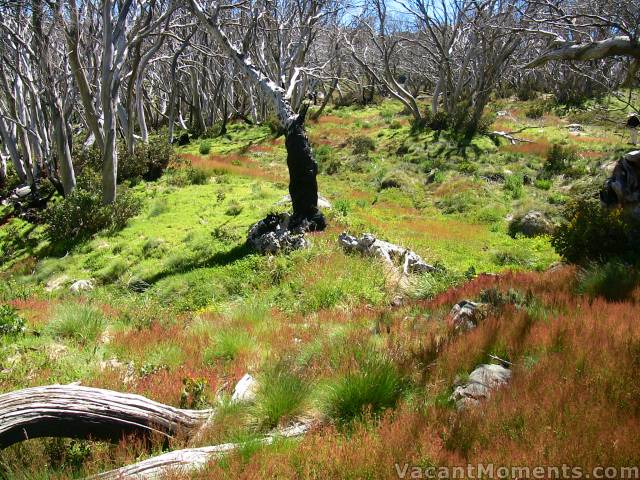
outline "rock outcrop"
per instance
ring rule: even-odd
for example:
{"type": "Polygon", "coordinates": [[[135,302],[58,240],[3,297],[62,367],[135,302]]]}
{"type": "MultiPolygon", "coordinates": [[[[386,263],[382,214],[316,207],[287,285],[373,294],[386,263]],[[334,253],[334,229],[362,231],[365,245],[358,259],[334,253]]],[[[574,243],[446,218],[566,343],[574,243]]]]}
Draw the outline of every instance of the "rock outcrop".
{"type": "Polygon", "coordinates": [[[465,332],[471,330],[476,327],[486,314],[486,305],[481,303],[474,302],[467,300],[462,300],[453,307],[450,313],[451,321],[455,330],[461,332],[465,332]]]}
{"type": "Polygon", "coordinates": [[[411,250],[399,246],[382,240],[377,239],[374,235],[367,233],[358,238],[343,232],[338,239],[339,244],[348,252],[357,252],[378,257],[388,266],[394,269],[399,269],[402,274],[433,272],[437,268],[428,264],[417,254],[411,250]]]}
{"type": "Polygon", "coordinates": [[[461,409],[476,405],[481,401],[489,397],[492,391],[505,385],[510,381],[512,375],[512,371],[500,365],[492,364],[482,364],[475,368],[466,381],[456,387],[451,397],[452,400],[456,402],[456,406],[461,409]]]}

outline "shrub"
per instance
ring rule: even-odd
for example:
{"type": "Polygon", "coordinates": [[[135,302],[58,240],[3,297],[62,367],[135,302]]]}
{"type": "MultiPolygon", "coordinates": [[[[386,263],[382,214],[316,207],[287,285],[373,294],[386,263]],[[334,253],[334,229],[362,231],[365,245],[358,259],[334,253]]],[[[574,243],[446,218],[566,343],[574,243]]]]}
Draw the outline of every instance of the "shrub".
{"type": "Polygon", "coordinates": [[[375,142],[370,138],[366,136],[357,136],[351,139],[351,143],[353,148],[353,153],[357,155],[367,154],[369,152],[375,150],[375,142]]]}
{"type": "Polygon", "coordinates": [[[256,396],[256,400],[252,410],[252,414],[256,421],[261,427],[270,429],[302,413],[310,390],[309,386],[306,381],[296,374],[285,370],[280,367],[277,367],[263,375],[256,396]]]}
{"type": "Polygon", "coordinates": [[[142,178],[149,181],[158,179],[163,173],[174,158],[175,154],[173,148],[164,137],[151,137],[147,143],[137,143],[133,153],[127,152],[123,144],[118,144],[118,181],[121,182],[128,179],[142,178]]]}
{"type": "Polygon", "coordinates": [[[535,103],[531,105],[525,112],[525,116],[530,119],[538,119],[542,117],[546,110],[546,106],[542,103],[535,103]]]}
{"type": "Polygon", "coordinates": [[[548,190],[551,188],[552,184],[551,180],[547,179],[539,178],[535,180],[534,185],[537,188],[541,190],[548,190]]]}
{"type": "Polygon", "coordinates": [[[522,174],[514,174],[506,176],[504,185],[503,186],[504,190],[510,195],[512,199],[519,199],[523,196],[524,188],[524,180],[522,174]]]}
{"type": "Polygon", "coordinates": [[[219,360],[225,360],[230,361],[235,359],[242,354],[251,351],[255,341],[246,331],[236,330],[222,330],[213,337],[213,343],[203,351],[203,361],[207,364],[212,365],[219,360]]]}
{"type": "Polygon", "coordinates": [[[199,149],[199,153],[202,155],[207,155],[210,153],[211,147],[211,142],[210,142],[206,140],[200,143],[199,149]]]}
{"type": "Polygon", "coordinates": [[[614,258],[620,258],[633,261],[637,258],[637,242],[640,230],[640,222],[622,209],[603,209],[595,199],[578,199],[567,204],[563,213],[566,221],[555,229],[551,242],[557,252],[570,262],[579,264],[588,262],[592,260],[606,260],[614,258]]]}
{"type": "Polygon", "coordinates": [[[427,127],[432,130],[439,131],[448,129],[451,125],[451,121],[448,115],[445,111],[440,110],[433,115],[428,116],[428,120],[426,122],[427,127]]]}
{"type": "Polygon", "coordinates": [[[7,305],[0,305],[0,335],[17,335],[23,333],[25,330],[25,322],[23,318],[19,316],[15,309],[7,305]]]}
{"type": "Polygon", "coordinates": [[[188,166],[189,167],[179,168],[171,171],[170,175],[168,175],[168,184],[175,186],[182,187],[190,185],[203,185],[207,183],[211,175],[204,170],[188,166]]]}
{"type": "Polygon", "coordinates": [[[616,259],[603,264],[594,263],[578,274],[578,292],[593,297],[601,296],[610,301],[618,301],[626,299],[640,282],[640,274],[638,270],[616,259]]]}
{"type": "Polygon", "coordinates": [[[88,237],[102,230],[118,231],[127,225],[128,220],[139,213],[141,208],[141,202],[127,188],[119,187],[115,203],[106,206],[102,202],[102,191],[100,179],[95,173],[85,170],[76,188],[71,194],[57,202],[51,204],[44,214],[46,225],[46,233],[54,244],[67,245],[88,237]]]}
{"type": "Polygon", "coordinates": [[[71,339],[83,344],[95,342],[103,331],[106,322],[104,316],[100,310],[92,306],[72,303],[74,304],[64,304],[58,307],[55,312],[53,318],[47,326],[47,332],[56,337],[71,339]]]}
{"type": "Polygon", "coordinates": [[[334,380],[326,387],[322,403],[324,413],[336,423],[345,424],[369,414],[376,416],[387,409],[395,407],[404,389],[404,383],[402,378],[395,367],[389,360],[369,355],[361,363],[360,368],[334,380]]]}
{"type": "Polygon", "coordinates": [[[575,162],[579,159],[574,149],[570,147],[564,147],[555,143],[548,150],[545,163],[543,167],[542,178],[547,178],[550,176],[562,174],[571,174],[575,172],[574,167],[575,162]]]}

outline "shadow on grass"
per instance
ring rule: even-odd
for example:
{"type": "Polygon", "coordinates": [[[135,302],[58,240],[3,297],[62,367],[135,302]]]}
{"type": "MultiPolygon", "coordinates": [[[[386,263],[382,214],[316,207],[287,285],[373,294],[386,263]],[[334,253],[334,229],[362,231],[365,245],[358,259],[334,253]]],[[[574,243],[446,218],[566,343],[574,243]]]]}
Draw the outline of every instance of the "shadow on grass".
{"type": "Polygon", "coordinates": [[[162,271],[145,279],[145,281],[151,284],[155,283],[169,276],[184,273],[196,269],[201,268],[222,267],[233,263],[255,252],[245,243],[234,246],[230,250],[213,253],[210,257],[203,259],[198,259],[180,266],[179,268],[175,268],[162,271]]]}

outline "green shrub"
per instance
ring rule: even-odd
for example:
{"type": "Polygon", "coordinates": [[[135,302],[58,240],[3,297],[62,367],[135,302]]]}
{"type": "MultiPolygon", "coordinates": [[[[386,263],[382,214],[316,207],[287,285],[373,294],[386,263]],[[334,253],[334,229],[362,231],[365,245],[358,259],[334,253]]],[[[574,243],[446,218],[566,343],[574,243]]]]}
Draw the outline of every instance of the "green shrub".
{"type": "Polygon", "coordinates": [[[23,333],[26,327],[24,319],[20,317],[15,309],[7,305],[0,305],[0,335],[17,335],[23,333]]]}
{"type": "Polygon", "coordinates": [[[322,410],[330,419],[339,424],[347,424],[368,414],[376,416],[387,409],[395,407],[404,389],[404,381],[395,367],[389,360],[369,354],[361,362],[359,369],[331,381],[326,387],[322,400],[322,410]]]}
{"type": "Polygon", "coordinates": [[[164,137],[157,136],[149,139],[148,143],[136,143],[133,153],[129,153],[123,143],[118,143],[118,182],[130,179],[142,178],[149,181],[158,179],[163,173],[175,157],[173,148],[164,137]]]}
{"type": "Polygon", "coordinates": [[[46,234],[54,244],[68,245],[88,237],[102,230],[117,231],[125,227],[128,220],[139,213],[141,208],[141,202],[127,188],[119,187],[116,201],[109,205],[104,205],[102,201],[102,191],[100,179],[97,175],[90,171],[85,170],[75,190],[69,195],[50,205],[44,213],[46,225],[46,234]]]}
{"type": "Polygon", "coordinates": [[[553,144],[548,151],[543,169],[541,178],[547,178],[554,175],[566,174],[571,175],[575,173],[575,164],[578,159],[578,156],[575,149],[557,144],[553,144]]]}
{"type": "Polygon", "coordinates": [[[356,136],[351,139],[351,143],[353,148],[353,153],[357,155],[367,154],[371,151],[375,150],[375,142],[370,138],[366,136],[356,136]]]}
{"type": "Polygon", "coordinates": [[[593,260],[606,260],[614,258],[620,258],[632,261],[637,259],[637,242],[640,237],[640,222],[622,209],[603,209],[596,199],[580,199],[568,203],[563,212],[565,220],[553,233],[551,242],[557,252],[569,262],[583,264],[593,260]]]}
{"type": "Polygon", "coordinates": [[[506,175],[505,182],[503,188],[512,199],[518,199],[522,198],[524,191],[524,182],[523,175],[519,174],[506,175]]]}
{"type": "Polygon", "coordinates": [[[96,273],[96,277],[104,283],[106,284],[111,283],[115,281],[124,274],[128,267],[127,263],[121,258],[115,258],[110,262],[103,268],[96,273]]]}
{"type": "Polygon", "coordinates": [[[281,367],[276,367],[271,371],[266,372],[259,381],[260,386],[256,394],[256,400],[251,412],[258,425],[264,428],[272,429],[302,413],[310,391],[308,383],[297,374],[287,371],[281,367]]]}
{"type": "Polygon", "coordinates": [[[619,260],[615,259],[614,260],[601,264],[594,263],[579,273],[578,278],[578,292],[589,296],[593,298],[599,296],[611,301],[619,301],[628,298],[640,281],[640,274],[638,270],[626,264],[619,260]]]}
{"type": "Polygon", "coordinates": [[[546,108],[545,104],[541,103],[535,103],[531,105],[525,112],[525,116],[530,119],[538,119],[542,117],[546,112],[546,108]]]}
{"type": "Polygon", "coordinates": [[[205,140],[200,143],[199,149],[199,153],[202,155],[207,155],[210,153],[211,147],[211,142],[207,140],[205,140]]]}
{"type": "Polygon", "coordinates": [[[552,181],[549,179],[539,178],[535,180],[534,185],[537,188],[541,190],[548,190],[550,189],[552,185],[552,181]]]}
{"type": "Polygon", "coordinates": [[[225,212],[226,215],[231,216],[238,216],[243,210],[243,206],[235,200],[232,200],[229,205],[226,211],[225,212]]]}
{"type": "Polygon", "coordinates": [[[207,183],[211,175],[211,174],[201,169],[190,166],[174,169],[173,169],[168,177],[168,184],[175,186],[182,187],[190,185],[203,185],[207,183]]]}
{"type": "Polygon", "coordinates": [[[99,337],[104,329],[106,324],[105,318],[102,312],[97,308],[87,305],[73,303],[69,304],[64,304],[56,308],[52,319],[46,327],[47,332],[56,337],[70,339],[74,340],[84,345],[95,342],[99,337]]]}

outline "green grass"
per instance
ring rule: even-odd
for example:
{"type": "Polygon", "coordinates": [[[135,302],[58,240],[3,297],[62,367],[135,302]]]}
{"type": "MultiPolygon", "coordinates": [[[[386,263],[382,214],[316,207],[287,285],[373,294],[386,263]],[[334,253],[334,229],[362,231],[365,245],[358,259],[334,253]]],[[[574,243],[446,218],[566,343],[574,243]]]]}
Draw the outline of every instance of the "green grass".
{"type": "Polygon", "coordinates": [[[281,367],[274,367],[263,374],[260,379],[260,386],[257,392],[255,403],[251,409],[251,413],[256,423],[262,428],[271,429],[282,423],[292,419],[304,411],[311,389],[307,380],[281,367]]]}
{"type": "Polygon", "coordinates": [[[107,324],[104,314],[99,310],[93,306],[80,304],[68,303],[57,307],[51,320],[46,327],[47,332],[53,336],[62,339],[69,339],[77,342],[83,345],[94,343],[99,339],[107,324]]]}
{"type": "Polygon", "coordinates": [[[394,365],[387,359],[376,358],[375,354],[365,359],[357,370],[331,380],[324,387],[324,391],[321,397],[321,408],[324,414],[333,421],[343,425],[367,415],[377,415],[386,410],[395,406],[403,392],[404,382],[394,365]]]}

